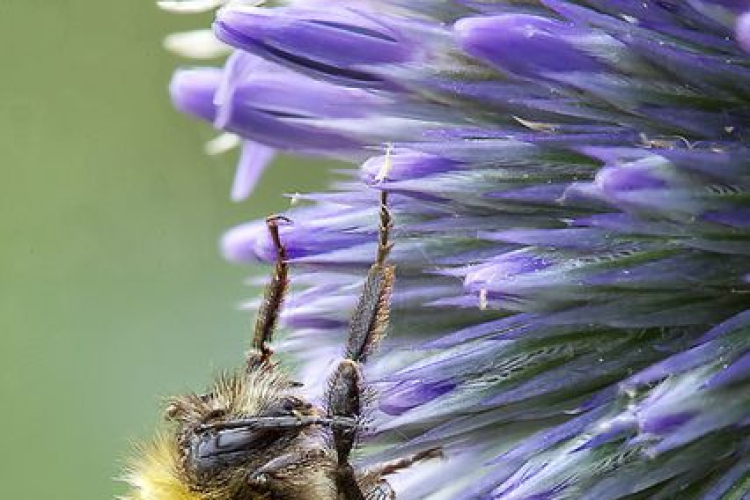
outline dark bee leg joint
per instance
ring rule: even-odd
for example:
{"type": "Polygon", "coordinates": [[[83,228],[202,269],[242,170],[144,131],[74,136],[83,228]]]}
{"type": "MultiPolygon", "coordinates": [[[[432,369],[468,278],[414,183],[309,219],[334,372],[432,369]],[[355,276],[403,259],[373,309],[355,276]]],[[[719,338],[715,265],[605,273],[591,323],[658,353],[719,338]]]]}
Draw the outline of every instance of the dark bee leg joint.
{"type": "Polygon", "coordinates": [[[356,479],[355,473],[352,467],[349,463],[344,464],[340,464],[337,470],[337,476],[336,481],[339,491],[339,498],[343,498],[345,500],[366,500],[366,499],[356,479]]]}
{"type": "Polygon", "coordinates": [[[269,345],[273,337],[288,286],[288,268],[286,251],[279,234],[279,222],[291,222],[285,216],[275,215],[266,218],[266,224],[276,251],[276,261],[274,270],[271,280],[266,287],[264,297],[257,315],[251,347],[248,357],[248,368],[267,365],[273,353],[269,345]]]}
{"type": "Polygon", "coordinates": [[[388,193],[385,191],[381,191],[380,198],[380,225],[378,243],[378,248],[376,264],[380,265],[384,265],[391,249],[393,245],[390,241],[390,230],[392,229],[393,223],[390,211],[388,207],[388,193]]]}
{"type": "MultiPolygon", "coordinates": [[[[327,395],[327,409],[329,417],[342,417],[356,419],[361,415],[362,407],[361,395],[362,389],[362,380],[358,365],[351,360],[343,360],[330,379],[327,395]]],[[[348,458],[356,440],[356,426],[351,428],[333,428],[332,432],[339,463],[348,463],[348,458]]]]}

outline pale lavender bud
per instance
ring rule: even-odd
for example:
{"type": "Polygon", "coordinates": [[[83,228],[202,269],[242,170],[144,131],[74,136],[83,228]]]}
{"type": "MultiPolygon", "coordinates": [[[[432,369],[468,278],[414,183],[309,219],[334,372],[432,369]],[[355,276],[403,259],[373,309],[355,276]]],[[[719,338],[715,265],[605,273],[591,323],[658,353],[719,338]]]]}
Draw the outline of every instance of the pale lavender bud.
{"type": "Polygon", "coordinates": [[[525,77],[543,76],[558,73],[602,71],[603,67],[601,63],[578,49],[571,41],[586,36],[585,32],[573,26],[546,18],[526,15],[506,15],[491,17],[465,18],[456,23],[455,28],[457,36],[463,48],[471,55],[486,60],[501,69],[525,77]]]}
{"type": "Polygon", "coordinates": [[[413,44],[396,28],[391,27],[388,23],[376,21],[374,14],[361,12],[355,9],[307,9],[303,7],[256,8],[243,6],[229,6],[220,11],[214,24],[214,30],[218,38],[239,49],[291,66],[308,73],[350,85],[365,86],[377,86],[382,83],[379,77],[367,70],[368,66],[400,63],[408,60],[413,54],[413,44]]]}

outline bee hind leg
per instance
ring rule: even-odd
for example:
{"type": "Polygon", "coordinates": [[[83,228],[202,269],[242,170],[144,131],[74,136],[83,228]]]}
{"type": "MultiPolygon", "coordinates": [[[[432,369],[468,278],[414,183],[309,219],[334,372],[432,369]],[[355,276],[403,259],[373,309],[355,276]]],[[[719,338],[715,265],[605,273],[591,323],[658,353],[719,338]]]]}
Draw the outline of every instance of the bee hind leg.
{"type": "MultiPolygon", "coordinates": [[[[361,365],[375,348],[385,333],[388,323],[390,311],[390,301],[395,274],[393,266],[386,261],[392,245],[389,240],[389,234],[392,227],[392,220],[387,204],[387,193],[382,191],[380,202],[380,220],[377,255],[376,260],[370,268],[356,308],[351,320],[344,358],[330,378],[325,398],[326,413],[330,417],[347,417],[357,419],[361,417],[364,404],[364,383],[361,372],[361,365]]],[[[337,455],[337,486],[344,500],[365,500],[369,498],[364,495],[357,481],[355,473],[349,462],[349,457],[357,439],[357,426],[349,428],[341,427],[332,429],[333,442],[337,455]]]]}

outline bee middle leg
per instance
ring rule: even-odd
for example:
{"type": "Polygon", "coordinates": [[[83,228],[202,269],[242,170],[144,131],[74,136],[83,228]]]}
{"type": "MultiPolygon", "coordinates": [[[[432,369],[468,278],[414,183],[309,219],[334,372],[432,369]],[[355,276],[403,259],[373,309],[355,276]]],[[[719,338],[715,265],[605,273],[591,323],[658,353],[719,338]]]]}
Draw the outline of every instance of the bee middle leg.
{"type": "MultiPolygon", "coordinates": [[[[364,383],[361,372],[361,365],[375,348],[384,334],[388,324],[390,309],[390,299],[395,275],[393,266],[386,261],[392,245],[389,240],[389,233],[392,226],[392,220],[387,204],[387,193],[382,192],[380,206],[380,223],[376,261],[370,267],[363,289],[351,321],[346,348],[345,357],[330,378],[325,399],[326,410],[329,417],[344,417],[358,419],[362,416],[363,404],[364,383]]],[[[333,443],[337,454],[337,487],[343,500],[365,500],[366,498],[359,485],[354,471],[348,460],[357,438],[357,426],[332,428],[333,443]]]]}
{"type": "Polygon", "coordinates": [[[383,463],[376,467],[373,472],[376,477],[378,478],[393,474],[402,470],[406,469],[419,462],[436,458],[443,458],[444,454],[441,448],[432,448],[415,453],[407,457],[383,463]]]}

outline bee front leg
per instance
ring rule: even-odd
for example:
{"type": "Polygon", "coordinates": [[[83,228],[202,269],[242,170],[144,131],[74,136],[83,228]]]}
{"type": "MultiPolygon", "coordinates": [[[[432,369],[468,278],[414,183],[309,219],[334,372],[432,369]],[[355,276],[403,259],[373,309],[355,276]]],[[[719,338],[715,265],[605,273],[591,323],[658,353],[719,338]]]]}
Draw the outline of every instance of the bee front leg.
{"type": "Polygon", "coordinates": [[[289,282],[286,249],[281,240],[279,233],[279,222],[291,222],[284,216],[274,215],[266,218],[266,224],[276,252],[276,261],[271,280],[266,287],[263,300],[260,306],[256,319],[253,337],[247,363],[248,369],[253,369],[268,366],[273,352],[270,346],[277,324],[289,282]]]}
{"type": "Polygon", "coordinates": [[[325,471],[330,471],[331,455],[321,448],[307,448],[295,450],[272,459],[257,469],[249,473],[246,480],[248,485],[254,490],[272,494],[272,498],[330,500],[334,500],[330,495],[330,476],[325,477],[325,471]]]}
{"type": "Polygon", "coordinates": [[[248,477],[248,481],[253,484],[262,485],[274,480],[282,480],[287,476],[295,476],[299,475],[297,470],[305,465],[317,462],[325,458],[325,452],[322,450],[306,450],[304,451],[294,451],[274,458],[269,461],[259,468],[251,472],[248,477]]]}

